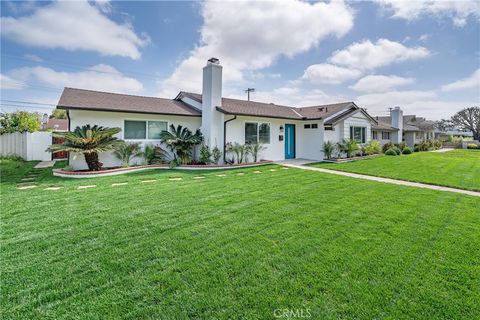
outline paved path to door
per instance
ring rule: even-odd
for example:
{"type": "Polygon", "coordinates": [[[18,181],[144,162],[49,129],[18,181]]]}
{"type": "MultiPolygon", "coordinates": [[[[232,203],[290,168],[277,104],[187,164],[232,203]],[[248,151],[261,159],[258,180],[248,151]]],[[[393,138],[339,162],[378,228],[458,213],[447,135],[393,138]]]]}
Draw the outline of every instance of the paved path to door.
{"type": "Polygon", "coordinates": [[[55,164],[55,160],[51,161],[42,161],[37,164],[34,168],[37,169],[41,169],[51,167],[55,164]]]}
{"type": "Polygon", "coordinates": [[[453,148],[443,148],[441,149],[440,149],[432,151],[433,152],[442,153],[454,150],[453,148]]]}
{"type": "Polygon", "coordinates": [[[378,177],[360,174],[333,170],[327,169],[294,164],[282,163],[283,166],[301,169],[304,170],[316,171],[331,174],[339,175],[354,178],[374,181],[387,183],[406,186],[428,189],[435,190],[450,192],[459,193],[473,196],[480,197],[480,192],[466,190],[448,187],[412,182],[387,178],[378,177]]]}

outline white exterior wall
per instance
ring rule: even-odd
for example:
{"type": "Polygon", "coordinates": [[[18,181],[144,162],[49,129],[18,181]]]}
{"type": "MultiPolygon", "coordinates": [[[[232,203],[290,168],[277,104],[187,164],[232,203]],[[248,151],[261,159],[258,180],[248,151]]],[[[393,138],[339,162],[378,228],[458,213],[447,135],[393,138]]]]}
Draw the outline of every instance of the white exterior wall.
{"type": "MultiPolygon", "coordinates": [[[[323,140],[323,122],[318,120],[314,121],[299,121],[284,119],[266,118],[256,117],[238,116],[236,119],[227,123],[226,132],[226,142],[245,144],[245,122],[270,123],[270,144],[265,144],[266,150],[264,150],[260,156],[260,159],[271,160],[285,160],[285,129],[280,132],[280,126],[285,128],[285,124],[295,124],[295,142],[296,158],[302,158],[316,160],[323,160],[322,146],[323,140]],[[306,123],[310,124],[314,123],[318,123],[318,129],[303,129],[306,123]],[[283,136],[283,141],[280,141],[279,136],[283,136]]],[[[232,116],[225,116],[225,121],[234,117],[232,116]]]]}
{"type": "MultiPolygon", "coordinates": [[[[116,136],[120,139],[124,140],[124,120],[143,120],[166,121],[168,126],[172,124],[176,125],[181,125],[188,128],[193,132],[199,128],[201,124],[201,117],[179,116],[132,113],[104,112],[100,111],[76,110],[69,110],[70,122],[70,130],[72,131],[78,126],[88,125],[86,124],[108,127],[118,127],[123,130],[116,136]]],[[[100,160],[105,167],[112,167],[119,166],[122,162],[111,152],[99,154],[100,160]]],[[[76,170],[83,170],[88,168],[83,155],[79,154],[70,154],[69,164],[76,170]]],[[[160,145],[160,140],[125,140],[129,142],[141,142],[143,147],[147,144],[160,145]]],[[[136,163],[138,164],[142,163],[143,159],[134,159],[132,164],[136,163]]]]}
{"type": "Polygon", "coordinates": [[[366,127],[366,143],[368,143],[371,139],[371,124],[369,120],[365,115],[361,113],[358,113],[348,118],[343,121],[343,137],[340,137],[340,140],[345,139],[349,139],[350,137],[350,128],[351,126],[360,127],[366,127]]]}
{"type": "Polygon", "coordinates": [[[44,131],[30,133],[28,132],[23,133],[17,132],[9,134],[0,135],[0,156],[19,156],[28,161],[48,161],[52,160],[52,153],[45,151],[52,143],[52,133],[44,131]]]}

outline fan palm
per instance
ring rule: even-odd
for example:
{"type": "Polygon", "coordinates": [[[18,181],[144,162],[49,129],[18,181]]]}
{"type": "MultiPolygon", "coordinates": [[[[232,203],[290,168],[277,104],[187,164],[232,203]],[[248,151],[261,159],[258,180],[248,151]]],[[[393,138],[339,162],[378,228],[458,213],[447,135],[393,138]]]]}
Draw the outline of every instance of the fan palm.
{"type": "Polygon", "coordinates": [[[173,153],[176,161],[181,164],[185,164],[189,163],[192,159],[192,151],[194,146],[199,144],[203,142],[203,135],[198,128],[193,134],[188,128],[178,125],[176,128],[173,124],[169,126],[169,131],[162,131],[160,135],[160,139],[173,153]]]}
{"type": "Polygon", "coordinates": [[[257,162],[258,158],[262,151],[266,150],[266,147],[261,143],[251,143],[253,144],[248,144],[248,153],[252,154],[253,162],[257,162]]]}
{"type": "Polygon", "coordinates": [[[116,149],[114,153],[122,162],[122,166],[127,167],[128,167],[131,159],[136,156],[139,155],[140,151],[140,143],[136,142],[126,143],[127,142],[124,143],[119,145],[116,149]]]}
{"type": "Polygon", "coordinates": [[[80,153],[84,155],[89,169],[91,171],[99,171],[103,165],[99,160],[98,155],[99,153],[117,149],[124,142],[113,136],[122,130],[119,128],[109,128],[95,125],[95,126],[86,125],[81,127],[76,127],[74,131],[71,132],[53,133],[53,136],[64,139],[64,143],[51,145],[47,150],[53,153],[60,152],[69,152],[80,153]]]}

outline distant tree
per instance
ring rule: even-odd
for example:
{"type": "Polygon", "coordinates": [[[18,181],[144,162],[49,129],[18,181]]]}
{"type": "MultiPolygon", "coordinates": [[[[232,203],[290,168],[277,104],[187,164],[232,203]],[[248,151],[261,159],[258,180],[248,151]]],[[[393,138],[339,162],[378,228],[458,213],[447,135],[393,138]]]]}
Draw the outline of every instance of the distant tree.
{"type": "Polygon", "coordinates": [[[40,119],[40,115],[35,112],[19,111],[15,111],[15,112],[3,114],[0,118],[0,134],[18,132],[34,132],[40,130],[41,126],[40,119]]]}
{"type": "Polygon", "coordinates": [[[474,140],[480,140],[480,106],[475,106],[473,107],[466,108],[458,112],[453,116],[452,116],[451,120],[454,126],[460,129],[465,130],[472,131],[474,140]]]}
{"type": "Polygon", "coordinates": [[[442,119],[435,122],[435,128],[443,132],[451,130],[455,129],[454,128],[454,126],[451,120],[447,119],[442,119]]]}
{"type": "Polygon", "coordinates": [[[54,109],[52,113],[49,117],[50,119],[54,118],[55,119],[67,119],[67,115],[66,110],[58,109],[54,109]]]}

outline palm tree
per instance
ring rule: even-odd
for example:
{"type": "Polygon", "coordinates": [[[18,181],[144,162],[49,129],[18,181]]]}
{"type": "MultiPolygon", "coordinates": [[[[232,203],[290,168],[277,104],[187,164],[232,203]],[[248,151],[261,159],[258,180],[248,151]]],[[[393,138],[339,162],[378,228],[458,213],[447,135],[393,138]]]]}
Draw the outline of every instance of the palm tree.
{"type": "Polygon", "coordinates": [[[122,162],[122,166],[127,167],[128,167],[131,159],[135,156],[139,155],[140,151],[140,143],[136,142],[126,143],[125,141],[122,145],[121,143],[114,152],[114,153],[122,162]]]}
{"type": "Polygon", "coordinates": [[[253,144],[248,144],[249,148],[248,148],[249,153],[252,155],[253,161],[253,162],[257,162],[260,153],[266,149],[262,143],[251,143],[253,144]]]}
{"type": "Polygon", "coordinates": [[[47,150],[53,153],[60,152],[69,152],[80,153],[84,155],[89,169],[91,171],[99,171],[103,165],[99,160],[98,155],[99,153],[117,149],[123,142],[123,141],[113,136],[122,130],[119,128],[108,128],[106,127],[85,125],[81,127],[76,127],[74,131],[72,132],[53,133],[53,136],[64,139],[64,143],[51,145],[47,150]]]}
{"type": "Polygon", "coordinates": [[[173,124],[169,126],[170,131],[162,131],[160,135],[160,140],[167,145],[168,148],[174,153],[175,161],[181,164],[188,164],[192,159],[192,151],[194,146],[199,144],[203,142],[203,135],[198,128],[194,134],[188,128],[180,126],[179,124],[176,128],[173,124]]]}
{"type": "Polygon", "coordinates": [[[349,158],[350,158],[354,152],[358,150],[359,149],[358,144],[355,139],[342,139],[344,140],[340,143],[338,143],[338,149],[342,152],[346,153],[348,159],[349,158]]]}
{"type": "Polygon", "coordinates": [[[333,153],[335,149],[335,145],[330,142],[331,141],[326,141],[323,146],[323,151],[325,155],[326,158],[329,159],[331,158],[333,153]]]}

